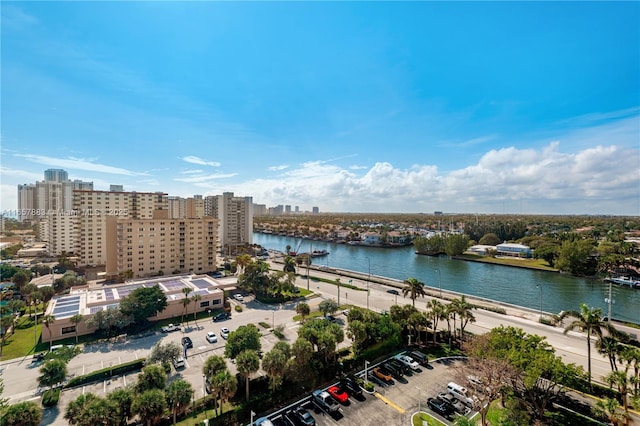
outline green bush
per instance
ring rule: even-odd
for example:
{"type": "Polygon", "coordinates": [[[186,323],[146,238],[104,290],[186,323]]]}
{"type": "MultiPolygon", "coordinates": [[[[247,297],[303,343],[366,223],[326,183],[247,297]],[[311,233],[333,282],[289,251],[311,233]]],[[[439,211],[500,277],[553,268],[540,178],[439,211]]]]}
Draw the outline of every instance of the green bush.
{"type": "Polygon", "coordinates": [[[283,332],[277,329],[275,329],[271,332],[280,339],[284,339],[284,337],[285,337],[283,332]]]}
{"type": "Polygon", "coordinates": [[[45,391],[42,398],[42,402],[43,406],[47,407],[51,407],[57,405],[60,395],[60,390],[61,389],[58,388],[54,389],[50,389],[45,391]]]}
{"type": "Polygon", "coordinates": [[[271,325],[265,322],[262,321],[258,323],[262,328],[267,329],[271,328],[271,325]]]}
{"type": "Polygon", "coordinates": [[[89,374],[76,377],[70,380],[65,386],[65,388],[69,388],[85,384],[107,379],[111,377],[134,371],[141,370],[144,366],[145,357],[140,359],[124,363],[119,365],[98,370],[89,374]]]}
{"type": "Polygon", "coordinates": [[[242,312],[243,310],[242,306],[238,305],[235,306],[235,311],[238,312],[242,312]]]}

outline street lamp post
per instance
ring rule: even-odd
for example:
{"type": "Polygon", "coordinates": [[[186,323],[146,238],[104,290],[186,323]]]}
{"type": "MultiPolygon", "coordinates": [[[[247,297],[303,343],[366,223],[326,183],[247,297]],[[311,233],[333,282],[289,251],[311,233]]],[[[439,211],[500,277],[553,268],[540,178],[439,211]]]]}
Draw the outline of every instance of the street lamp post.
{"type": "Polygon", "coordinates": [[[365,383],[368,382],[368,371],[369,361],[367,360],[365,360],[364,381],[365,383]]]}
{"type": "Polygon", "coordinates": [[[368,263],[368,268],[367,287],[367,310],[369,310],[369,294],[370,292],[369,287],[369,283],[371,275],[371,270],[370,259],[371,258],[367,257],[368,263]]]}
{"type": "Polygon", "coordinates": [[[543,295],[542,290],[542,285],[540,284],[536,284],[536,287],[539,288],[540,292],[540,319],[542,319],[542,300],[543,295]]]}
{"type": "Polygon", "coordinates": [[[442,293],[441,278],[441,273],[439,269],[434,269],[437,273],[438,271],[439,280],[438,280],[440,296],[441,300],[443,297],[442,293]]]}

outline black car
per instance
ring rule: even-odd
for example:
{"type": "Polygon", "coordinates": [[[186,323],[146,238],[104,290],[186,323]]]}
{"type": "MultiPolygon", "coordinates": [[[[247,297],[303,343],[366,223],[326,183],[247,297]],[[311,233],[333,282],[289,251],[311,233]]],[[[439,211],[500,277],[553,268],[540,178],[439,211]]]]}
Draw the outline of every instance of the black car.
{"type": "Polygon", "coordinates": [[[315,418],[312,416],[308,410],[301,406],[298,406],[288,413],[290,418],[296,425],[301,426],[315,426],[316,424],[315,418]]]}
{"type": "Polygon", "coordinates": [[[193,343],[190,337],[184,336],[181,341],[182,342],[182,346],[187,348],[191,348],[193,347],[193,343]]]}
{"type": "Polygon", "coordinates": [[[446,418],[450,418],[453,414],[454,411],[452,406],[444,401],[436,398],[428,398],[427,404],[430,409],[446,418]]]}
{"type": "Polygon", "coordinates": [[[350,396],[357,399],[361,399],[363,396],[362,389],[354,379],[350,377],[346,377],[340,380],[340,384],[341,388],[347,391],[350,396]]]}
{"type": "Polygon", "coordinates": [[[389,289],[391,290],[387,290],[387,294],[388,293],[395,295],[399,295],[400,293],[399,294],[398,290],[394,289],[389,289]]]}
{"type": "Polygon", "coordinates": [[[213,322],[223,321],[224,320],[229,319],[231,318],[231,314],[226,312],[223,312],[218,314],[213,317],[213,322]]]}

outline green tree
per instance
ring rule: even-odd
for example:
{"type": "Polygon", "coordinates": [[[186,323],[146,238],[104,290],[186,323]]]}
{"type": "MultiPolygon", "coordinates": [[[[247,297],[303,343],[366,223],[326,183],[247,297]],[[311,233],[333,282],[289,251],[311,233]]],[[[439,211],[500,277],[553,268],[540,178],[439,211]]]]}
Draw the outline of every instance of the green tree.
{"type": "Polygon", "coordinates": [[[132,387],[128,387],[124,388],[119,388],[112,391],[107,395],[107,399],[112,402],[116,409],[116,415],[119,420],[118,423],[121,426],[126,426],[128,417],[131,417],[132,413],[131,409],[134,395],[132,387]]]}
{"type": "Polygon", "coordinates": [[[312,344],[308,340],[299,337],[293,344],[291,347],[291,357],[287,363],[285,377],[296,382],[302,382],[316,377],[315,371],[311,365],[314,348],[312,344]]]}
{"type": "Polygon", "coordinates": [[[469,244],[469,236],[462,234],[451,234],[446,237],[445,242],[445,253],[449,256],[456,256],[462,254],[467,248],[469,244]]]}
{"type": "Polygon", "coordinates": [[[148,426],[157,425],[167,409],[166,399],[163,391],[159,389],[148,389],[135,397],[132,406],[132,412],[139,415],[142,420],[146,422],[148,426]]]}
{"type": "Polygon", "coordinates": [[[554,266],[563,271],[569,272],[573,275],[582,276],[589,276],[594,275],[597,269],[597,262],[591,254],[595,251],[595,247],[592,241],[584,240],[576,240],[574,241],[568,240],[563,242],[559,252],[559,255],[554,266]]]}
{"type": "Polygon", "coordinates": [[[310,313],[310,309],[309,305],[305,302],[299,302],[296,306],[296,313],[301,316],[301,320],[302,324],[305,320],[305,317],[309,315],[310,313]]]}
{"type": "Polygon", "coordinates": [[[20,402],[9,406],[2,414],[2,426],[37,426],[40,424],[42,417],[42,408],[36,402],[30,401],[23,402],[20,402]]]}
{"type": "Polygon", "coordinates": [[[502,243],[502,241],[496,234],[491,232],[491,233],[484,234],[480,240],[479,240],[478,244],[495,246],[501,243],[502,243]]]}
{"type": "Polygon", "coordinates": [[[153,365],[148,365],[144,367],[138,377],[136,385],[136,392],[141,393],[151,389],[159,389],[161,390],[165,388],[167,377],[163,367],[154,363],[153,365]]]}
{"type": "Polygon", "coordinates": [[[415,306],[415,300],[418,296],[425,297],[426,293],[424,287],[424,283],[415,278],[411,277],[404,281],[405,286],[402,289],[403,297],[409,295],[412,301],[413,308],[415,306]]]}
{"type": "Polygon", "coordinates": [[[86,320],[87,327],[92,328],[110,337],[117,334],[131,324],[134,320],[132,316],[126,315],[118,308],[108,308],[100,311],[86,320]]]}
{"type": "Polygon", "coordinates": [[[328,300],[323,300],[319,305],[319,310],[324,314],[322,315],[326,317],[328,314],[332,314],[334,313],[339,309],[339,305],[338,304],[335,300],[331,299],[326,299],[328,300]]]}
{"type": "Polygon", "coordinates": [[[262,362],[262,367],[269,377],[269,387],[272,392],[274,392],[281,386],[289,357],[287,353],[277,348],[275,348],[264,355],[262,362]]]}
{"type": "Polygon", "coordinates": [[[581,304],[580,312],[569,312],[568,315],[575,316],[575,320],[568,324],[564,331],[565,334],[572,330],[578,329],[586,331],[587,349],[588,373],[589,384],[591,382],[591,336],[594,335],[601,339],[604,330],[608,329],[611,330],[610,324],[602,319],[602,310],[598,308],[590,308],[585,304],[581,304]]]}
{"type": "Polygon", "coordinates": [[[246,400],[249,401],[249,381],[250,375],[258,371],[260,364],[260,360],[256,350],[248,350],[244,350],[237,355],[236,360],[236,366],[239,373],[245,378],[245,382],[246,400]]]}
{"type": "Polygon", "coordinates": [[[604,381],[611,386],[616,386],[623,402],[623,408],[625,415],[625,423],[627,426],[630,418],[629,414],[628,399],[627,397],[629,389],[630,381],[626,371],[613,371],[604,377],[604,381]]]}
{"type": "Polygon", "coordinates": [[[120,311],[126,316],[131,316],[137,324],[141,324],[147,321],[148,318],[153,317],[164,310],[167,306],[167,301],[166,296],[159,286],[159,284],[152,287],[141,287],[134,290],[127,296],[121,299],[120,304],[120,311]]]}
{"type": "Polygon", "coordinates": [[[251,256],[245,253],[236,257],[236,263],[238,267],[239,271],[239,275],[243,273],[247,265],[252,261],[251,256]]]}
{"type": "Polygon", "coordinates": [[[283,270],[284,272],[288,272],[295,273],[296,271],[295,267],[296,267],[295,259],[291,256],[286,256],[284,259],[284,265],[283,270]]]}
{"type": "Polygon", "coordinates": [[[194,309],[193,313],[194,317],[194,320],[197,327],[197,310],[199,303],[202,298],[202,297],[200,294],[194,293],[191,298],[192,301],[194,305],[194,309]]]}
{"type": "Polygon", "coordinates": [[[362,321],[356,320],[352,320],[348,322],[347,331],[347,336],[352,340],[354,353],[358,356],[363,348],[364,343],[366,342],[368,337],[367,332],[367,325],[362,321]]]}
{"type": "Polygon", "coordinates": [[[184,322],[184,318],[187,313],[187,309],[189,304],[191,303],[191,299],[188,296],[192,289],[187,287],[182,289],[182,293],[184,294],[184,298],[182,300],[183,308],[183,312],[181,322],[184,322]]]}
{"type": "Polygon", "coordinates": [[[612,398],[598,399],[593,409],[594,413],[599,416],[607,417],[612,425],[615,426],[621,425],[626,419],[625,413],[622,411],[620,411],[620,404],[616,399],[612,398]]]}
{"type": "Polygon", "coordinates": [[[454,309],[460,321],[460,341],[464,340],[464,330],[466,326],[469,322],[474,323],[476,320],[473,314],[472,310],[477,308],[476,306],[466,301],[465,297],[463,294],[460,299],[456,298],[451,301],[452,309],[454,309]]]}
{"type": "Polygon", "coordinates": [[[52,359],[45,362],[40,369],[40,375],[38,379],[40,386],[52,388],[55,385],[64,381],[67,375],[67,370],[66,363],[59,359],[52,359]]]}
{"type": "Polygon", "coordinates": [[[11,280],[20,293],[21,292],[22,292],[23,287],[31,280],[31,272],[26,270],[20,269],[22,270],[18,270],[12,277],[11,280]]]}
{"type": "Polygon", "coordinates": [[[202,368],[203,374],[210,380],[219,372],[228,369],[225,360],[220,356],[216,355],[212,355],[206,360],[202,368]]]}
{"type": "Polygon", "coordinates": [[[236,377],[232,376],[230,372],[225,370],[217,374],[215,380],[215,385],[220,399],[221,415],[223,411],[223,404],[236,394],[238,385],[236,377]]]}
{"type": "Polygon", "coordinates": [[[165,368],[170,364],[172,360],[180,357],[182,353],[182,349],[177,343],[173,342],[169,342],[165,344],[158,342],[152,348],[149,354],[145,360],[145,364],[148,365],[159,363],[165,368]]]}
{"type": "Polygon", "coordinates": [[[251,323],[247,325],[238,327],[239,328],[229,334],[225,348],[225,356],[234,360],[241,352],[249,350],[257,352],[257,351],[261,350],[260,333],[257,327],[251,323]]]}
{"type": "Polygon", "coordinates": [[[92,393],[87,393],[85,394],[81,394],[75,399],[71,401],[68,405],[64,415],[64,419],[68,421],[70,425],[84,426],[87,425],[85,418],[87,413],[86,412],[88,405],[93,401],[98,399],[99,397],[92,393]]]}
{"type": "Polygon", "coordinates": [[[173,415],[173,424],[176,425],[176,418],[177,414],[180,414],[185,411],[189,404],[194,393],[194,391],[190,383],[183,379],[179,378],[171,382],[165,392],[168,407],[169,407],[173,415]]]}
{"type": "Polygon", "coordinates": [[[70,319],[71,323],[74,324],[76,341],[76,345],[78,342],[78,325],[82,322],[84,318],[83,315],[79,314],[74,314],[70,319]]]}
{"type": "Polygon", "coordinates": [[[433,327],[433,343],[436,344],[437,328],[439,320],[444,318],[445,312],[445,307],[439,300],[435,299],[431,299],[427,304],[427,315],[433,327]]]}

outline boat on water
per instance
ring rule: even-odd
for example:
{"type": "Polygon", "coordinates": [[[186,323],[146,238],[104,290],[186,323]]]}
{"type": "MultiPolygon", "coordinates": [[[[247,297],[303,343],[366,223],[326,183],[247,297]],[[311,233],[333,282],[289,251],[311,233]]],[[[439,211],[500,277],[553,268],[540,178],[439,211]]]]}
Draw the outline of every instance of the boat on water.
{"type": "Polygon", "coordinates": [[[629,277],[623,276],[619,276],[621,277],[615,277],[607,278],[606,281],[609,281],[616,284],[623,286],[628,286],[632,288],[640,289],[640,280],[633,279],[629,277]]]}
{"type": "Polygon", "coordinates": [[[310,254],[311,257],[320,257],[324,256],[329,255],[329,252],[326,250],[313,250],[310,254]]]}

